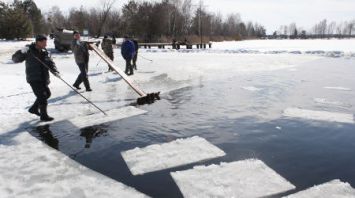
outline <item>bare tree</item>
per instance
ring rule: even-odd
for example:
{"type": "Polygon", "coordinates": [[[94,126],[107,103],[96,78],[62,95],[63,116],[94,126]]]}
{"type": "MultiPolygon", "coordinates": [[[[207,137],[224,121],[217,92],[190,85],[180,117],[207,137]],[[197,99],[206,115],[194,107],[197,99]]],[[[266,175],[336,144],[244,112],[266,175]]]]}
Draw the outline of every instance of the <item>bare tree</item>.
{"type": "Polygon", "coordinates": [[[336,27],[336,23],[337,22],[333,21],[328,25],[326,34],[331,35],[335,33],[336,27]]]}
{"type": "Polygon", "coordinates": [[[184,0],[181,7],[181,11],[183,18],[183,27],[182,31],[184,35],[188,35],[189,33],[189,29],[191,28],[192,20],[192,1],[190,0],[184,0]]]}
{"type": "Polygon", "coordinates": [[[98,29],[96,33],[96,36],[97,38],[101,36],[103,27],[104,27],[106,21],[112,8],[116,1],[117,0],[102,0],[102,9],[100,13],[100,23],[98,29]]]}
{"type": "Polygon", "coordinates": [[[64,28],[66,25],[66,19],[58,6],[53,6],[47,14],[47,20],[51,27],[52,32],[55,28],[64,28]]]}
{"type": "Polygon", "coordinates": [[[288,27],[288,32],[290,36],[297,36],[298,33],[296,23],[291,23],[288,27]]]}
{"type": "Polygon", "coordinates": [[[350,22],[349,23],[347,28],[348,28],[349,35],[352,35],[352,32],[355,28],[355,19],[350,22]]]}

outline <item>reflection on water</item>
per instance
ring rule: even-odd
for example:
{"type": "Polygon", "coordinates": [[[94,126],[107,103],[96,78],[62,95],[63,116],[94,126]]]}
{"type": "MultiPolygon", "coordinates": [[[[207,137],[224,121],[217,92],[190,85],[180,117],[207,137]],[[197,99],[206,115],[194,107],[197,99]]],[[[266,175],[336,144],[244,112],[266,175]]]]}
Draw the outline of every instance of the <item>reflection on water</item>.
{"type": "Polygon", "coordinates": [[[108,131],[106,127],[102,125],[98,126],[93,126],[80,129],[80,136],[85,138],[86,142],[85,144],[85,148],[90,148],[91,145],[94,138],[100,137],[102,136],[106,136],[107,132],[108,131]]]}
{"type": "Polygon", "coordinates": [[[41,140],[51,147],[57,150],[59,150],[59,146],[58,148],[59,143],[58,139],[54,136],[53,135],[52,131],[50,129],[50,125],[42,125],[44,126],[40,126],[33,128],[31,132],[37,134],[37,135],[39,138],[41,140]]]}

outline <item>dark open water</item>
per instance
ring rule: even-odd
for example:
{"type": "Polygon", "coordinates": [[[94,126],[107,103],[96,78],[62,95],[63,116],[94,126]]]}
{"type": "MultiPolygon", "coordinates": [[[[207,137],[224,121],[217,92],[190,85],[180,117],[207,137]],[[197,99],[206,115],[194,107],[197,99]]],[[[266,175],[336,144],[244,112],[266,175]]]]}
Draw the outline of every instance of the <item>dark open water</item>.
{"type": "Polygon", "coordinates": [[[282,111],[288,107],[301,107],[307,109],[350,113],[354,112],[355,98],[355,79],[353,74],[355,70],[351,65],[354,61],[334,59],[330,61],[318,61],[312,64],[299,66],[296,71],[285,70],[264,72],[249,74],[226,74],[223,78],[201,79],[190,86],[167,93],[162,95],[162,100],[148,106],[138,107],[149,111],[146,114],[83,129],[68,127],[68,123],[58,123],[52,126],[31,129],[31,134],[64,153],[83,165],[136,189],[152,197],[183,197],[169,173],[173,171],[189,169],[196,165],[208,165],[214,163],[229,162],[252,158],[257,158],[263,161],[270,167],[297,187],[295,191],[285,193],[288,194],[336,179],[340,179],[344,182],[348,182],[355,188],[355,125],[297,119],[282,117],[282,111]],[[142,176],[132,176],[119,152],[138,147],[144,147],[152,144],[169,142],[178,138],[195,136],[196,135],[203,137],[226,152],[225,157],[161,171],[146,174],[142,176]],[[312,98],[330,98],[344,103],[340,106],[318,104],[314,102],[312,98]],[[354,89],[348,92],[322,89],[325,86],[340,85],[354,89]],[[243,86],[254,86],[262,89],[260,91],[252,92],[240,88],[243,86]],[[330,66],[339,63],[343,66],[336,68],[330,66]],[[346,68],[349,72],[337,72],[346,68]]]}

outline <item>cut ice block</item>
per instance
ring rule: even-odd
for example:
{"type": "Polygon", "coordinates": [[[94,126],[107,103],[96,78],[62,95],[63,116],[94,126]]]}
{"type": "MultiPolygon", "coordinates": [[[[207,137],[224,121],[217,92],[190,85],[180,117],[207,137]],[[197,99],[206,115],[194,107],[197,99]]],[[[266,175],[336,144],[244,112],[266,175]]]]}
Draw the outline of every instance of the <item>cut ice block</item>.
{"type": "Polygon", "coordinates": [[[346,198],[355,197],[355,189],[352,188],[349,183],[344,183],[339,180],[334,180],[327,183],[316,186],[313,187],[303,191],[290,195],[284,198],[321,198],[325,197],[334,198],[346,198]]]}
{"type": "Polygon", "coordinates": [[[201,197],[229,197],[248,198],[269,196],[285,192],[296,188],[294,186],[271,169],[261,161],[256,159],[247,160],[229,163],[221,163],[220,165],[200,166],[195,167],[192,169],[184,171],[179,171],[171,173],[172,176],[185,198],[186,197],[193,197],[197,198],[201,197]]]}
{"type": "Polygon", "coordinates": [[[79,128],[84,128],[84,127],[96,125],[121,119],[122,119],[138,115],[146,113],[147,111],[136,108],[131,106],[127,106],[119,109],[115,109],[105,112],[109,115],[106,116],[101,113],[98,113],[86,116],[79,117],[75,117],[75,118],[69,120],[70,122],[79,128]]]}
{"type": "Polygon", "coordinates": [[[122,156],[124,159],[130,170],[133,175],[139,175],[147,173],[179,166],[188,164],[204,160],[220,157],[226,154],[221,150],[204,139],[200,137],[195,136],[190,138],[184,139],[178,139],[172,142],[168,143],[152,145],[148,146],[144,148],[137,148],[123,152],[122,151],[122,156]]]}
{"type": "Polygon", "coordinates": [[[297,108],[289,108],[285,110],[284,109],[283,115],[289,117],[299,118],[324,121],[334,122],[347,123],[354,124],[354,116],[351,114],[322,111],[318,111],[308,110],[297,108]]]}

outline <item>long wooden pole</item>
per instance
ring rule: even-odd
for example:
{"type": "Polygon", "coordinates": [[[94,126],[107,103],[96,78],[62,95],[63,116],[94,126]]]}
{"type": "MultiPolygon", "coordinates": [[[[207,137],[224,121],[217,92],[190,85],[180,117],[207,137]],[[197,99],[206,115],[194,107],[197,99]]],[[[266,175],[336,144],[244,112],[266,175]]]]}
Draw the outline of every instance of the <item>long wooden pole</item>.
{"type": "Polygon", "coordinates": [[[120,68],[116,67],[111,59],[105,55],[105,53],[101,50],[94,44],[93,43],[89,43],[90,46],[96,54],[102,58],[110,67],[112,69],[119,74],[132,89],[138,94],[142,97],[143,97],[147,96],[148,95],[144,92],[136,85],[134,83],[120,68]]]}

